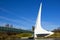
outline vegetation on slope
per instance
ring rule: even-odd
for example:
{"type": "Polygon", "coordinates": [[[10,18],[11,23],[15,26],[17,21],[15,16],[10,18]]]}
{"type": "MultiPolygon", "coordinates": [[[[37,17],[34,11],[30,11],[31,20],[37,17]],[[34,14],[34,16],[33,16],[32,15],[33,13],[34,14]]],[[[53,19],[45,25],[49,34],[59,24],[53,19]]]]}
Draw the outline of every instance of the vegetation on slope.
{"type": "Polygon", "coordinates": [[[53,30],[52,32],[54,32],[54,34],[48,37],[51,38],[60,38],[60,27],[58,28],[53,30]]]}
{"type": "Polygon", "coordinates": [[[0,26],[0,40],[2,40],[7,39],[5,40],[11,39],[12,40],[14,37],[14,39],[24,37],[31,37],[33,32],[28,30],[19,29],[8,27],[6,27],[0,26]]]}

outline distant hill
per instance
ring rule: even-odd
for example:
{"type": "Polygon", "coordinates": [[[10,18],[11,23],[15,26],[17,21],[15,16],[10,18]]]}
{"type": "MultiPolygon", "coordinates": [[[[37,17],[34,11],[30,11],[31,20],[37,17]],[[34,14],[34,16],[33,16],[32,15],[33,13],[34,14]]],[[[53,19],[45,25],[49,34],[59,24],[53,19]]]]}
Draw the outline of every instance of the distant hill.
{"type": "Polygon", "coordinates": [[[48,37],[51,38],[60,38],[60,27],[57,28],[51,31],[55,33],[54,34],[48,37]]]}
{"type": "Polygon", "coordinates": [[[0,26],[0,32],[9,33],[17,33],[15,34],[22,33],[34,33],[32,31],[20,29],[14,28],[6,27],[0,26]]]}

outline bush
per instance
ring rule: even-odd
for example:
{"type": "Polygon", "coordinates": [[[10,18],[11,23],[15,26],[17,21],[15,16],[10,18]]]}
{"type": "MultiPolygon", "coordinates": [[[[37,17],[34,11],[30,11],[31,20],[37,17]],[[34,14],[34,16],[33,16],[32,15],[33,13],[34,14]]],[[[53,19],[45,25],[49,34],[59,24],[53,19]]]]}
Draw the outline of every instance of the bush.
{"type": "Polygon", "coordinates": [[[33,35],[30,33],[20,33],[22,34],[17,34],[17,37],[31,37],[33,35]]]}

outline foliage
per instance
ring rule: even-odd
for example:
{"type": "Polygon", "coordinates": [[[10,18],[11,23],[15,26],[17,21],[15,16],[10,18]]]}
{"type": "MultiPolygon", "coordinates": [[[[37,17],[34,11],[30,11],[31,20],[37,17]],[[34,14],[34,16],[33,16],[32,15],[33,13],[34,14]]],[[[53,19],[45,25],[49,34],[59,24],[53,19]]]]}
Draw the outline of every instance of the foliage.
{"type": "Polygon", "coordinates": [[[15,36],[20,37],[31,37],[33,35],[30,33],[20,33],[22,34],[18,34],[15,36]]]}
{"type": "Polygon", "coordinates": [[[58,27],[58,28],[53,30],[53,32],[60,32],[60,27],[58,27]]]}
{"type": "Polygon", "coordinates": [[[15,34],[23,33],[27,33],[25,32],[30,33],[34,33],[32,31],[20,29],[13,28],[5,27],[1,27],[0,25],[0,32],[12,33],[17,33],[15,34]]]}

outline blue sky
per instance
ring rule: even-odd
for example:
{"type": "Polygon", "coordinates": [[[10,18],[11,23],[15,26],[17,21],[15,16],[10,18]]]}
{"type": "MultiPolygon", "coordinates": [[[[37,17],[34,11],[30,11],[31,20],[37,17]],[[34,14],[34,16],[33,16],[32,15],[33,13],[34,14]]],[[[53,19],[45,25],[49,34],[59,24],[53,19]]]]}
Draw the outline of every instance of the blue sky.
{"type": "Polygon", "coordinates": [[[60,27],[60,0],[0,0],[0,25],[4,25],[8,23],[9,24],[11,24],[16,28],[31,29],[32,27],[33,25],[34,27],[38,13],[39,8],[41,1],[43,5],[42,10],[42,27],[47,30],[51,30],[56,28],[59,27],[60,27]]]}

